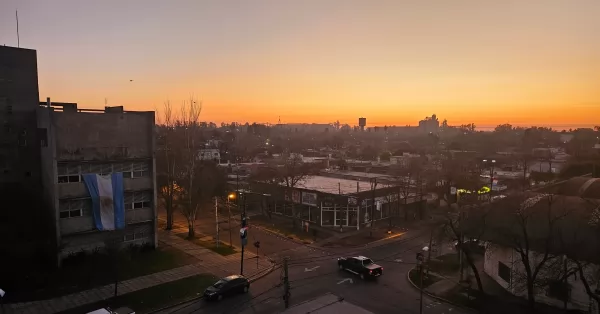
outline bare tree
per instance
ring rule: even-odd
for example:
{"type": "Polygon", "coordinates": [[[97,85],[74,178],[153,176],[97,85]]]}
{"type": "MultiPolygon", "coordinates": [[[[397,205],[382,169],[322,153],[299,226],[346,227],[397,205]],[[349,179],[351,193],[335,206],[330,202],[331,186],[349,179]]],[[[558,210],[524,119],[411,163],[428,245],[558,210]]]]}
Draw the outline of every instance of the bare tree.
{"type": "MultiPolygon", "coordinates": [[[[551,277],[549,270],[555,267],[559,255],[553,255],[559,245],[560,231],[558,227],[559,222],[567,216],[569,211],[563,207],[555,205],[555,196],[550,194],[537,194],[532,196],[527,194],[509,198],[504,202],[495,203],[502,208],[500,215],[507,215],[506,208],[512,209],[508,224],[494,229],[519,256],[513,266],[512,281],[514,290],[526,291],[529,309],[532,314],[535,310],[536,290],[547,286],[551,277]]],[[[497,215],[494,220],[502,220],[497,215]]]]}
{"type": "Polygon", "coordinates": [[[596,201],[583,198],[583,200],[591,207],[585,211],[590,215],[582,215],[584,218],[583,224],[574,229],[580,234],[579,241],[574,245],[569,243],[564,246],[570,261],[583,285],[586,292],[590,298],[596,302],[598,313],[600,313],[600,266],[590,262],[582,260],[581,256],[583,252],[592,259],[597,259],[600,254],[600,219],[600,204],[596,201]],[[583,231],[588,230],[588,232],[583,231]]]}
{"type": "Polygon", "coordinates": [[[476,280],[479,291],[483,294],[484,290],[479,271],[475,264],[475,255],[478,249],[475,247],[486,231],[486,226],[487,208],[481,204],[463,206],[459,208],[458,205],[452,207],[454,211],[449,211],[446,217],[444,226],[445,236],[451,240],[456,241],[459,252],[465,260],[471,269],[476,280]],[[464,241],[465,235],[472,241],[464,241]]]}
{"type": "Polygon", "coordinates": [[[164,108],[161,129],[161,133],[159,139],[162,151],[157,155],[157,179],[159,186],[159,194],[164,204],[167,216],[166,230],[171,230],[173,225],[173,215],[176,203],[174,201],[176,190],[176,178],[177,172],[175,168],[179,166],[178,157],[178,148],[175,144],[177,143],[175,126],[176,119],[173,115],[171,103],[167,100],[164,104],[164,108]]]}
{"type": "Polygon", "coordinates": [[[186,218],[188,225],[188,237],[193,238],[195,235],[194,225],[200,204],[200,197],[195,192],[198,187],[194,185],[197,183],[197,154],[201,144],[198,142],[199,128],[199,118],[202,105],[196,100],[192,96],[188,102],[184,102],[181,108],[181,113],[180,120],[183,131],[183,142],[184,146],[182,152],[181,164],[183,175],[181,186],[184,190],[179,208],[186,218]]]}
{"type": "Polygon", "coordinates": [[[516,156],[517,162],[522,169],[523,170],[522,183],[522,191],[526,191],[529,187],[529,180],[527,176],[528,171],[530,166],[533,161],[533,158],[530,153],[526,152],[522,152],[516,156]]]}
{"type": "MultiPolygon", "coordinates": [[[[274,163],[258,171],[251,179],[256,180],[254,181],[282,184],[291,190],[304,181],[307,177],[311,175],[311,168],[309,164],[304,163],[302,157],[295,154],[285,159],[282,163],[274,163]]],[[[296,220],[297,218],[296,207],[292,201],[293,228],[296,228],[296,220]]]]}
{"type": "Polygon", "coordinates": [[[404,218],[406,222],[408,219],[408,199],[410,196],[414,196],[416,191],[417,191],[416,184],[419,184],[420,180],[415,180],[416,178],[421,176],[423,170],[423,166],[420,160],[415,159],[411,158],[407,163],[401,164],[391,169],[390,173],[396,180],[396,184],[398,188],[399,193],[404,201],[404,218]]]}

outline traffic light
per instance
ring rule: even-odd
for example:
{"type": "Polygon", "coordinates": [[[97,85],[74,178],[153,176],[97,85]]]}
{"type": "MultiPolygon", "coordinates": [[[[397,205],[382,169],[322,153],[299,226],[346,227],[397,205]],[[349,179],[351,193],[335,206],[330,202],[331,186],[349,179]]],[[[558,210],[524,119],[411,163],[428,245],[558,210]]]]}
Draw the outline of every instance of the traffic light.
{"type": "Polygon", "coordinates": [[[417,261],[418,261],[422,262],[424,259],[424,257],[422,253],[420,252],[419,251],[416,255],[416,257],[417,261]]]}

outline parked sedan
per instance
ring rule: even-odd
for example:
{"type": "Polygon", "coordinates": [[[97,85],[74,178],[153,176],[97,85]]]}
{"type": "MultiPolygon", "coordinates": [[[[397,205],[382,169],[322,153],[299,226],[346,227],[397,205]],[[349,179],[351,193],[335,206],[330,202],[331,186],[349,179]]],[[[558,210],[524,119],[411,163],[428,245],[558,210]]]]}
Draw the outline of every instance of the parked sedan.
{"type": "Polygon", "coordinates": [[[225,297],[237,294],[244,293],[248,292],[250,284],[248,279],[240,275],[233,275],[223,278],[218,281],[213,285],[207,288],[204,293],[204,300],[221,300],[225,297]]]}

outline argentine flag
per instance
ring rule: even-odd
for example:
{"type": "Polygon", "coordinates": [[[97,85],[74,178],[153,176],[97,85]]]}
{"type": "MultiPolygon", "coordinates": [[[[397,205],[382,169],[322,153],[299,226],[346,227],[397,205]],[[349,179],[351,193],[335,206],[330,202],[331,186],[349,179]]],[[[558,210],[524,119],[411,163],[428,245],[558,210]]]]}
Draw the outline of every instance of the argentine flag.
{"type": "Polygon", "coordinates": [[[124,229],[125,225],[124,194],[123,181],[123,177],[122,173],[114,173],[106,176],[95,174],[83,174],[84,181],[92,200],[92,209],[94,222],[97,229],[103,231],[107,230],[124,229]]]}

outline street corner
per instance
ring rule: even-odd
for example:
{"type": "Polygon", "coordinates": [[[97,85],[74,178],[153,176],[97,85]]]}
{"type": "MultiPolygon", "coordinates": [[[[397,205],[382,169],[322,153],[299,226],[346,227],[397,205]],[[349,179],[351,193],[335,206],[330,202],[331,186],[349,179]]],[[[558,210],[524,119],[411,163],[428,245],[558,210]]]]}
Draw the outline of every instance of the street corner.
{"type": "Polygon", "coordinates": [[[320,245],[322,247],[336,248],[351,247],[370,246],[381,243],[392,241],[395,239],[400,240],[408,231],[404,229],[398,228],[389,229],[385,228],[371,231],[367,229],[359,233],[355,233],[341,238],[326,242],[320,245]]]}
{"type": "Polygon", "coordinates": [[[257,271],[256,273],[249,277],[249,280],[251,283],[263,278],[268,275],[272,273],[275,269],[276,264],[272,261],[269,258],[268,260],[271,265],[267,267],[257,271]]]}
{"type": "Polygon", "coordinates": [[[436,301],[429,304],[426,308],[432,308],[437,306],[441,302],[463,310],[469,312],[475,312],[476,310],[467,306],[456,303],[447,299],[438,292],[447,290],[447,286],[452,286],[456,285],[447,279],[433,274],[429,274],[423,277],[422,282],[420,276],[422,275],[416,266],[408,271],[406,277],[411,286],[418,291],[421,291],[426,295],[436,301]]]}

